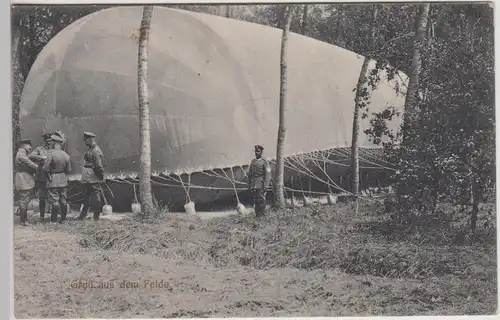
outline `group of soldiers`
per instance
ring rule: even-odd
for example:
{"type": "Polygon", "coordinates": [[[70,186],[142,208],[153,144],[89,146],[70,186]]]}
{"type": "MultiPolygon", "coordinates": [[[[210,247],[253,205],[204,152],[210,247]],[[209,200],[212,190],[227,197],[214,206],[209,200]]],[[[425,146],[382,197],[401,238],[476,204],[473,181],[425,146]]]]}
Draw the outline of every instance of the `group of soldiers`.
{"type": "MultiPolygon", "coordinates": [[[[68,176],[71,172],[71,158],[65,149],[66,138],[60,130],[55,132],[43,134],[44,144],[32,150],[30,139],[23,139],[18,142],[18,149],[15,159],[15,188],[18,193],[19,199],[20,223],[25,227],[28,223],[27,213],[29,204],[38,190],[38,195],[40,214],[40,220],[44,222],[46,207],[51,206],[50,219],[52,223],[63,223],[66,219],[68,208],[67,198],[68,176]]],[[[92,203],[94,214],[94,219],[98,220],[102,211],[101,196],[102,192],[101,185],[104,180],[103,154],[95,140],[95,134],[84,131],[83,140],[88,149],[84,156],[84,162],[82,170],[81,184],[83,188],[84,198],[83,207],[78,218],[80,220],[85,219],[92,203]]],[[[267,189],[271,179],[271,168],[269,162],[262,157],[264,148],[259,145],[255,145],[255,157],[250,164],[248,178],[248,188],[252,195],[256,216],[261,216],[265,213],[267,189]]]]}
{"type": "MultiPolygon", "coordinates": [[[[45,210],[49,205],[51,209],[50,218],[52,223],[63,223],[66,219],[68,208],[67,198],[68,176],[71,172],[71,158],[65,150],[66,137],[60,130],[53,133],[46,133],[42,135],[44,144],[32,150],[31,139],[21,139],[18,143],[18,150],[14,161],[15,177],[15,189],[18,193],[19,201],[20,221],[22,226],[26,226],[28,222],[27,212],[29,203],[33,198],[36,191],[38,191],[40,219],[43,223],[45,216],[45,210]]],[[[81,183],[84,189],[84,202],[78,220],[85,220],[90,207],[93,203],[94,219],[98,221],[102,209],[101,202],[101,184],[104,180],[103,155],[95,140],[95,134],[88,132],[84,132],[83,138],[88,149],[84,156],[84,164],[82,170],[81,183]]]]}

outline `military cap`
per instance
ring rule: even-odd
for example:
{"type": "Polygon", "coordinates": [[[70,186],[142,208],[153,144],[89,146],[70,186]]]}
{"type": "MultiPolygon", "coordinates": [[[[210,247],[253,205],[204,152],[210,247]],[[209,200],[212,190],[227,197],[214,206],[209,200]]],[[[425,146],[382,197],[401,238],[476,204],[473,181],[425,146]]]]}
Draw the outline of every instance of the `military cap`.
{"type": "Polygon", "coordinates": [[[64,135],[60,130],[56,130],[53,134],[52,132],[52,135],[56,135],[62,138],[64,137],[64,135]]]}
{"type": "Polygon", "coordinates": [[[256,152],[257,151],[261,151],[261,153],[264,149],[264,147],[260,145],[255,145],[254,147],[256,152]]]}
{"type": "Polygon", "coordinates": [[[54,134],[51,136],[51,140],[57,142],[62,143],[63,141],[63,139],[58,135],[54,134]]]}
{"type": "Polygon", "coordinates": [[[92,138],[96,137],[96,135],[90,132],[84,132],[84,138],[92,138]]]}
{"type": "Polygon", "coordinates": [[[31,145],[31,139],[20,139],[18,142],[19,145],[23,145],[26,144],[31,145]]]}
{"type": "Polygon", "coordinates": [[[46,140],[50,139],[52,134],[50,133],[44,133],[43,135],[42,133],[42,137],[45,141],[46,140]]]}

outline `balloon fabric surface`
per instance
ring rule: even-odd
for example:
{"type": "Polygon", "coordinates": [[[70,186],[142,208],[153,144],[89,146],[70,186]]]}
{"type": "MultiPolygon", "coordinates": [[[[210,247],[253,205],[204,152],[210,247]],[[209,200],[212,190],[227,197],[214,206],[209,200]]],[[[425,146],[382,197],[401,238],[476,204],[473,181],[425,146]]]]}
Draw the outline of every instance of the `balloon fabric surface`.
{"type": "MultiPolygon", "coordinates": [[[[152,16],[149,47],[148,82],[151,111],[152,169],[161,172],[186,173],[248,164],[253,156],[253,144],[264,145],[266,157],[275,158],[278,124],[281,30],[252,23],[186,11],[155,7],[152,16]]],[[[38,141],[43,131],[60,129],[67,135],[69,151],[74,162],[74,173],[80,173],[83,155],[86,150],[83,140],[83,131],[93,131],[106,159],[106,172],[111,174],[139,172],[139,136],[137,80],[138,38],[142,6],[106,9],[77,20],[54,37],[40,53],[27,78],[21,102],[21,124],[23,135],[38,141]]],[[[339,147],[348,147],[351,143],[355,87],[364,57],[341,48],[291,32],[289,39],[287,127],[285,156],[339,147]]],[[[389,106],[402,110],[404,97],[395,93],[394,84],[385,81],[373,92],[368,118],[361,120],[360,147],[374,148],[363,131],[368,125],[372,112],[378,112],[389,106]]],[[[400,124],[399,120],[389,124],[393,128],[400,124]]]]}

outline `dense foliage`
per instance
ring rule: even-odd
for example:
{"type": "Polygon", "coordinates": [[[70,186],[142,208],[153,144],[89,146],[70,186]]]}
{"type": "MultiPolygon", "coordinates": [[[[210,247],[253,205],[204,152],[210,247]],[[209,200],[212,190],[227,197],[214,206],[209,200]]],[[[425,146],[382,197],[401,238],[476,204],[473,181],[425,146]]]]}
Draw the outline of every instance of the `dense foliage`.
{"type": "MultiPolygon", "coordinates": [[[[495,180],[494,67],[493,25],[492,9],[485,5],[432,5],[428,35],[425,42],[419,44],[422,52],[422,72],[420,76],[418,103],[410,122],[406,123],[398,135],[385,145],[388,157],[398,165],[399,171],[394,177],[394,181],[398,187],[398,196],[401,218],[415,218],[441,214],[439,204],[443,202],[451,202],[458,205],[471,205],[472,215],[472,229],[475,225],[479,203],[490,200],[494,192],[495,180]],[[405,138],[402,143],[394,143],[400,140],[404,132],[405,138]]],[[[373,121],[374,126],[379,134],[384,132],[384,121],[373,121]]],[[[387,111],[385,115],[380,115],[379,120],[391,114],[387,111]]]]}

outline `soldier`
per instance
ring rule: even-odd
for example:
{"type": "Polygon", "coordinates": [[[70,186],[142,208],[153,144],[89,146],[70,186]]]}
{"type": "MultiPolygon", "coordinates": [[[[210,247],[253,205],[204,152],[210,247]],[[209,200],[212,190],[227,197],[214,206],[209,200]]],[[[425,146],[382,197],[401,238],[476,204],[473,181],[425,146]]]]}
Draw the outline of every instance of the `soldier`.
{"type": "Polygon", "coordinates": [[[81,182],[84,188],[84,197],[85,197],[82,210],[78,219],[83,221],[86,217],[91,203],[92,196],[94,196],[94,220],[98,220],[102,209],[101,198],[101,184],[104,180],[103,159],[103,155],[101,150],[95,141],[95,134],[88,132],[84,132],[84,139],[86,146],[87,144],[88,150],[84,156],[84,166],[83,166],[81,182]]]}
{"type": "Polygon", "coordinates": [[[47,180],[48,200],[52,207],[51,216],[51,222],[56,224],[59,211],[61,215],[59,223],[63,223],[66,219],[67,211],[68,207],[66,197],[67,199],[67,192],[68,180],[67,176],[71,171],[70,158],[68,154],[62,150],[61,144],[63,143],[63,139],[57,135],[52,135],[51,139],[53,142],[53,149],[46,159],[43,169],[46,174],[47,180]]]}
{"type": "Polygon", "coordinates": [[[33,162],[38,163],[38,167],[35,178],[38,192],[39,203],[40,213],[40,220],[43,222],[45,214],[46,203],[47,197],[46,179],[46,175],[43,171],[44,162],[52,147],[52,140],[50,139],[51,135],[50,133],[46,133],[42,135],[44,141],[44,145],[36,147],[29,155],[29,157],[33,162]]]}
{"type": "Polygon", "coordinates": [[[253,203],[255,210],[256,216],[261,216],[265,214],[266,204],[266,199],[267,189],[269,185],[271,177],[271,169],[270,164],[266,160],[262,158],[262,154],[264,149],[261,145],[255,145],[255,159],[251,162],[249,170],[249,183],[248,188],[252,193],[253,199],[253,203]]]}
{"type": "Polygon", "coordinates": [[[31,140],[27,139],[19,140],[19,148],[15,158],[15,188],[19,193],[20,220],[22,226],[27,226],[27,206],[33,196],[35,185],[35,179],[33,175],[38,170],[38,165],[29,159],[28,155],[31,150],[31,140]]]}

